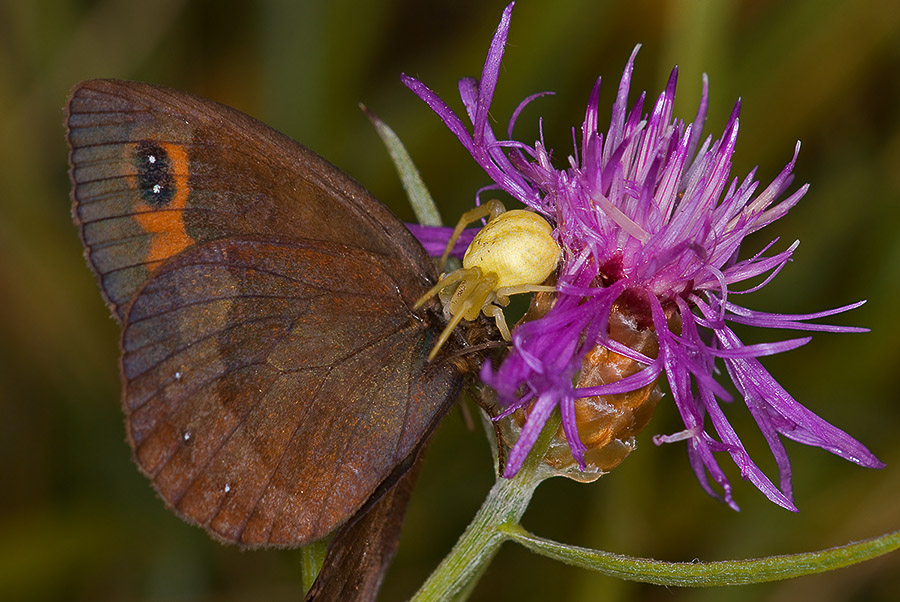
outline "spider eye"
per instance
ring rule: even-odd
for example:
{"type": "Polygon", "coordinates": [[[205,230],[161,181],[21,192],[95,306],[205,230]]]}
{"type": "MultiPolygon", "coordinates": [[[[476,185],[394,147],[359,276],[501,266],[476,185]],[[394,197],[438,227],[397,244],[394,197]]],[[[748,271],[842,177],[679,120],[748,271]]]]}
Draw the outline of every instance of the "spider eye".
{"type": "Polygon", "coordinates": [[[539,284],[545,280],[558,264],[561,249],[551,235],[552,229],[549,223],[536,213],[523,210],[510,210],[492,219],[479,231],[466,251],[463,261],[464,268],[480,267],[484,273],[495,273],[499,278],[497,288],[539,284]]]}

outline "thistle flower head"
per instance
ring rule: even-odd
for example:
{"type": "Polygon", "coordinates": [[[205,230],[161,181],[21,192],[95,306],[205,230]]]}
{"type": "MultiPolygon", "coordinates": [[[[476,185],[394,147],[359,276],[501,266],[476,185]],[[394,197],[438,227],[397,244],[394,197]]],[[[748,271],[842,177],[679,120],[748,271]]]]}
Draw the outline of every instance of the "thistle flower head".
{"type": "Polygon", "coordinates": [[[565,166],[555,166],[542,138],[531,144],[512,140],[512,126],[522,108],[539,94],[525,99],[512,116],[506,141],[496,138],[488,118],[510,22],[512,4],[507,7],[492,41],[480,80],[462,79],[458,88],[471,128],[422,82],[404,75],[404,82],[434,110],[499,188],[547,218],[564,253],[557,277],[555,304],[543,317],[521,324],[513,333],[512,348],[499,367],[484,366],[482,377],[496,392],[507,413],[526,407],[529,416],[506,463],[505,476],[514,476],[551,412],[559,406],[572,457],[583,466],[584,450],[575,422],[575,399],[635,391],[665,376],[685,429],[673,435],[655,437],[655,443],[686,441],[691,465],[704,488],[737,509],[718,456],[727,452],[742,474],[774,502],[793,511],[789,460],[781,437],[822,448],[867,468],[883,465],[866,447],[795,401],[761,364],[758,357],[790,350],[808,342],[809,337],[746,346],[729,326],[736,323],[762,328],[858,333],[860,328],[823,325],[809,322],[858,307],[862,302],[822,312],[800,315],[761,313],[735,304],[734,296],[760,289],[788,263],[799,243],[766,256],[777,240],[749,258],[739,258],[743,239],[784,216],[808,192],[806,184],[789,192],[799,142],[788,165],[762,190],[754,170],[741,180],[729,175],[739,127],[737,102],[720,138],[701,137],[707,109],[707,82],[704,76],[702,100],[692,123],[672,118],[677,68],[659,97],[645,110],[645,94],[628,106],[631,73],[638,48],[632,53],[618,86],[609,128],[600,132],[600,80],[593,86],[578,137],[580,141],[565,166]],[[720,406],[732,396],[715,378],[720,361],[773,452],[779,475],[777,487],[753,461],[720,406]],[[641,363],[643,369],[618,381],[593,387],[576,387],[585,356],[599,346],[641,363]],[[658,339],[657,357],[649,357],[609,337],[609,320],[613,310],[624,312],[638,329],[653,329],[658,339]],[[741,290],[743,281],[762,276],[762,284],[741,290]]]}

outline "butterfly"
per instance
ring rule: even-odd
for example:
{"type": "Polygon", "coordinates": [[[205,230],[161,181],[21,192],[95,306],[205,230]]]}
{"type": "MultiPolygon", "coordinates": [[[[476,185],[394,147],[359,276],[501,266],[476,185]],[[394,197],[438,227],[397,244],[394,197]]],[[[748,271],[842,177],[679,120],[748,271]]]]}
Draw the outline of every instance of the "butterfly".
{"type": "Polygon", "coordinates": [[[438,281],[434,262],[398,219],[351,178],[305,147],[239,111],[186,93],[142,83],[92,79],[76,85],[69,98],[66,116],[74,219],[106,303],[121,326],[121,371],[127,435],[135,460],[168,506],[185,521],[199,525],[217,539],[247,547],[305,545],[338,530],[326,568],[339,574],[335,590],[313,589],[324,599],[343,587],[373,595],[394,550],[417,459],[426,440],[456,399],[466,375],[477,369],[480,357],[461,330],[452,336],[432,362],[426,358],[447,322],[436,299],[415,310],[415,301],[438,281]]]}

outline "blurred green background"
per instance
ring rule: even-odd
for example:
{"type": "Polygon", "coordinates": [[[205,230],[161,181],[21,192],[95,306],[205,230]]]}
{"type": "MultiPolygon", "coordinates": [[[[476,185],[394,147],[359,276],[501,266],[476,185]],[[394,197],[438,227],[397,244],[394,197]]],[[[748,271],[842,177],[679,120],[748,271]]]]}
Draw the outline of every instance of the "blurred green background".
{"type": "MultiPolygon", "coordinates": [[[[402,136],[448,220],[453,222],[487,179],[433,114],[399,82],[401,71],[421,77],[456,107],[455,80],[478,74],[503,1],[246,2],[2,0],[0,4],[0,511],[0,600],[300,600],[298,553],[289,551],[242,552],[221,545],[169,514],[131,462],[118,400],[117,329],[102,303],[70,219],[62,109],[68,90],[80,79],[98,77],[138,79],[180,88],[237,107],[303,142],[358,179],[405,219],[412,219],[386,153],[356,104],[363,101],[402,136]]],[[[864,470],[821,451],[790,443],[798,515],[773,506],[732,470],[740,514],[704,495],[690,471],[683,446],[653,447],[650,435],[680,430],[675,410],[665,399],[636,451],[621,467],[591,486],[556,479],[541,486],[523,524],[536,533],[571,543],[666,560],[725,559],[815,550],[900,528],[900,408],[898,399],[900,252],[900,12],[895,1],[547,1],[521,0],[516,8],[493,114],[502,132],[510,112],[525,95],[545,89],[559,92],[532,105],[519,121],[518,136],[533,140],[539,115],[560,162],[571,151],[571,125],[579,125],[593,78],[603,74],[605,113],[631,47],[641,42],[631,99],[642,89],[655,97],[674,63],[681,66],[677,116],[693,117],[704,70],[712,82],[708,131],[718,135],[735,99],[744,101],[734,175],[742,176],[756,164],[766,184],[790,158],[795,140],[803,140],[795,185],[809,181],[813,188],[791,214],[750,242],[747,254],[779,235],[778,249],[800,238],[796,259],[766,290],[740,301],[761,311],[810,312],[867,298],[869,304],[837,321],[873,328],[867,335],[818,335],[810,345],[765,363],[799,400],[863,441],[888,465],[883,471],[864,470]]],[[[740,589],[680,590],[626,583],[562,566],[506,544],[476,590],[472,600],[896,600],[900,589],[900,554],[830,574],[740,589]]],[[[406,599],[449,549],[492,482],[489,451],[480,432],[468,432],[454,411],[433,441],[406,523],[400,551],[384,587],[382,600],[406,599]]],[[[773,469],[746,410],[739,403],[729,408],[734,423],[770,475],[773,469]]],[[[746,333],[748,343],[771,339],[779,333],[746,333]]]]}

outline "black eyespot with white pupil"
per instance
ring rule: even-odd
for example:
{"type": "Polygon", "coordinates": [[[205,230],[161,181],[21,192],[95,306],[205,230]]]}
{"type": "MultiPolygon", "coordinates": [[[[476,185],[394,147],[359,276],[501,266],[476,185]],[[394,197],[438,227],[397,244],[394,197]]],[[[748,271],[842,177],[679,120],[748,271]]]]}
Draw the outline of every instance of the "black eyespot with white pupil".
{"type": "Polygon", "coordinates": [[[168,152],[160,145],[151,141],[143,141],[137,145],[135,153],[135,160],[138,171],[137,178],[138,189],[141,197],[144,202],[154,207],[162,207],[170,203],[174,196],[176,191],[171,161],[168,152]]]}

